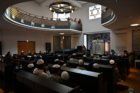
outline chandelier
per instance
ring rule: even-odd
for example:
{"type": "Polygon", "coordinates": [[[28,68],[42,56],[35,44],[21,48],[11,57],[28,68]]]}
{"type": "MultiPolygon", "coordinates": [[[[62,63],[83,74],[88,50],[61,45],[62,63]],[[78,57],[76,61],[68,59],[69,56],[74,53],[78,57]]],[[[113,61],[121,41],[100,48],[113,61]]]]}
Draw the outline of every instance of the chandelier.
{"type": "Polygon", "coordinates": [[[73,13],[78,7],[75,6],[68,2],[55,2],[49,5],[50,11],[54,12],[52,13],[64,14],[69,13],[73,13]]]}

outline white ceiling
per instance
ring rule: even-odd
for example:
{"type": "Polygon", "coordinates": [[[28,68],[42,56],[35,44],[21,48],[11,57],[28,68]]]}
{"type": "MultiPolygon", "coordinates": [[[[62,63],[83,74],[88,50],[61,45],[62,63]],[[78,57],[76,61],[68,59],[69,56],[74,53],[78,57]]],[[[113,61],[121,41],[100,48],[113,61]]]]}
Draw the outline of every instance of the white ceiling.
{"type": "MultiPolygon", "coordinates": [[[[83,1],[95,3],[100,4],[104,6],[106,6],[114,11],[117,17],[117,20],[113,23],[107,26],[106,27],[110,29],[116,30],[117,29],[130,28],[130,24],[137,23],[139,23],[140,25],[140,7],[139,3],[140,5],[140,0],[118,0],[118,2],[115,1],[117,0],[83,0],[83,1]],[[131,18],[128,18],[128,16],[131,16],[131,18]]],[[[10,24],[12,23],[9,23],[4,20],[2,15],[3,15],[7,7],[8,7],[15,4],[23,2],[32,1],[30,0],[2,0],[0,4],[0,28],[5,29],[11,29],[15,30],[13,29],[22,30],[20,29],[24,30],[28,30],[25,28],[20,27],[10,24]]],[[[70,0],[72,1],[74,0],[70,0]]]]}

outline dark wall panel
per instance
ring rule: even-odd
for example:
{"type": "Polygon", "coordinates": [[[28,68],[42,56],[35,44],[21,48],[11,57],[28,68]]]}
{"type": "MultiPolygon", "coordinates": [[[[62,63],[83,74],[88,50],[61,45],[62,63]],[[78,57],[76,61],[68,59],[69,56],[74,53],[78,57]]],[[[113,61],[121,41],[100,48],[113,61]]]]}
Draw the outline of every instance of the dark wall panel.
{"type": "Polygon", "coordinates": [[[53,36],[53,48],[54,52],[56,49],[60,49],[60,36],[53,36]]]}
{"type": "Polygon", "coordinates": [[[71,48],[71,36],[64,36],[64,43],[63,41],[64,45],[64,48],[71,48]]]}

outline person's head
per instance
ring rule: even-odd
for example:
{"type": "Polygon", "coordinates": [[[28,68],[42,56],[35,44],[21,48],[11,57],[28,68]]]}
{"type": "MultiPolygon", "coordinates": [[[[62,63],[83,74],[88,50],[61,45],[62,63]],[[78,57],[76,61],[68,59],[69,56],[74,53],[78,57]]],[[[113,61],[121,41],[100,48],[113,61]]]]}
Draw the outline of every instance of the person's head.
{"type": "Polygon", "coordinates": [[[79,64],[79,66],[83,66],[84,63],[83,60],[80,59],[78,62],[79,64]]]}
{"type": "Polygon", "coordinates": [[[39,69],[43,69],[44,67],[44,61],[41,59],[39,59],[36,64],[37,64],[37,68],[39,69]]]}
{"type": "Polygon", "coordinates": [[[34,68],[34,64],[31,63],[30,65],[29,63],[27,67],[30,69],[34,68]]]}
{"type": "Polygon", "coordinates": [[[94,63],[93,66],[94,69],[99,69],[99,65],[96,63],[94,63]]]}
{"type": "Polygon", "coordinates": [[[127,52],[127,50],[124,50],[125,55],[127,52]]]}
{"type": "Polygon", "coordinates": [[[21,51],[21,54],[24,54],[24,51],[21,51]]]}
{"type": "Polygon", "coordinates": [[[37,59],[41,59],[42,58],[38,55],[37,54],[37,59]]]}
{"type": "Polygon", "coordinates": [[[67,71],[63,71],[61,74],[61,78],[66,81],[67,80],[69,80],[69,73],[67,71]]]}
{"type": "Polygon", "coordinates": [[[10,51],[8,52],[7,52],[6,56],[12,56],[10,51]]]}
{"type": "Polygon", "coordinates": [[[112,48],[111,52],[115,51],[113,50],[112,48]]]}
{"type": "Polygon", "coordinates": [[[109,64],[111,65],[115,65],[115,61],[114,60],[110,60],[109,64]]]}
{"type": "Polygon", "coordinates": [[[14,62],[15,65],[19,65],[20,63],[20,62],[17,58],[14,62]]]}
{"type": "Polygon", "coordinates": [[[42,53],[42,51],[39,51],[39,53],[42,53]]]}
{"type": "Polygon", "coordinates": [[[65,67],[69,67],[67,63],[66,63],[62,65],[65,67]]]}
{"type": "Polygon", "coordinates": [[[53,65],[52,68],[53,74],[59,75],[61,70],[61,66],[57,64],[53,65]]]}
{"type": "Polygon", "coordinates": [[[57,64],[59,64],[59,59],[55,59],[54,62],[57,64]]]}

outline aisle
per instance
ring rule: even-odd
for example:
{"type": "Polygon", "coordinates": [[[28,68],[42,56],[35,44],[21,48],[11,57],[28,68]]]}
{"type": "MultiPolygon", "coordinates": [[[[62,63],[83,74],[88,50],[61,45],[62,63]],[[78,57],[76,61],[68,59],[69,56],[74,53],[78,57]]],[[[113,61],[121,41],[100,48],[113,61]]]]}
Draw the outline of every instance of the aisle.
{"type": "MultiPolygon", "coordinates": [[[[125,85],[129,87],[134,89],[134,93],[140,93],[140,69],[131,68],[130,70],[130,74],[127,78],[126,81],[118,83],[119,84],[125,85]]],[[[127,89],[126,91],[119,91],[116,93],[128,93],[127,89]]]]}

